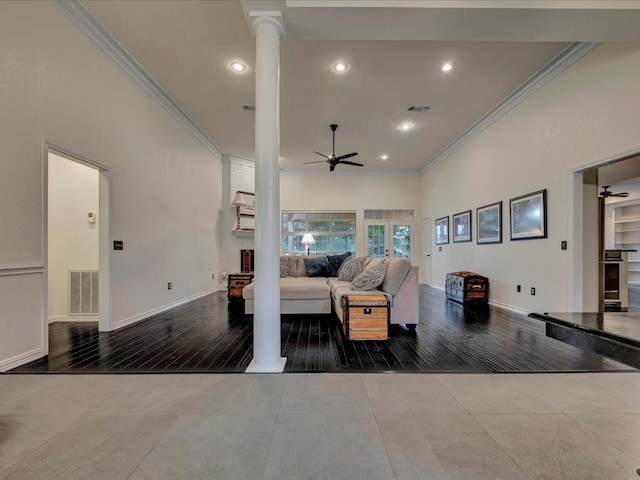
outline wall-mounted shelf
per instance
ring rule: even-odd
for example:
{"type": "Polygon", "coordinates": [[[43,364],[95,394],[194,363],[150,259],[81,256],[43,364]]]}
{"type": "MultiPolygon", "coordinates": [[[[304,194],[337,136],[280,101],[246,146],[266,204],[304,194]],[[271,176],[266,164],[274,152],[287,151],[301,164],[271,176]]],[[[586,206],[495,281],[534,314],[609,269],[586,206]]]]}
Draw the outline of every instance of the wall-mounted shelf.
{"type": "Polygon", "coordinates": [[[241,230],[237,230],[235,229],[231,232],[235,235],[239,237],[253,238],[255,234],[255,230],[247,230],[249,229],[241,230]]]}

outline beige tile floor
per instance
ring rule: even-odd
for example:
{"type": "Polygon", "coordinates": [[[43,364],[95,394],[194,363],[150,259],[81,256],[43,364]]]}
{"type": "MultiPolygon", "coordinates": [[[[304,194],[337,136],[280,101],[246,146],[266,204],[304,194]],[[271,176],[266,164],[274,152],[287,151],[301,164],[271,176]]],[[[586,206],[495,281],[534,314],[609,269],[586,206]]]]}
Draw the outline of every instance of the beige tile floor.
{"type": "Polygon", "coordinates": [[[329,479],[446,479],[451,480],[496,479],[593,480],[640,479],[636,471],[640,466],[640,373],[470,375],[398,374],[172,375],[72,375],[0,375],[0,480],[186,479],[329,479]]]}

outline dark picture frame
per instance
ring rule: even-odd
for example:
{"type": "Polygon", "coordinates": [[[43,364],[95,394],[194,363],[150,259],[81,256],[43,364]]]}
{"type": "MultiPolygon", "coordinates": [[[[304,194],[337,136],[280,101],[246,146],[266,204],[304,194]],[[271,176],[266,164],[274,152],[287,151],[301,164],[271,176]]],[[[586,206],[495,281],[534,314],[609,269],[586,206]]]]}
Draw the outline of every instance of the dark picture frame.
{"type": "Polygon", "coordinates": [[[547,212],[546,189],[545,189],[510,199],[510,237],[511,241],[520,240],[547,238],[547,212]]]}
{"type": "Polygon", "coordinates": [[[240,254],[241,252],[241,273],[252,273],[254,270],[255,249],[241,249],[240,254]]]}
{"type": "Polygon", "coordinates": [[[491,244],[497,244],[502,243],[502,201],[501,201],[483,206],[476,209],[476,229],[477,235],[476,242],[478,245],[491,244]]]}
{"type": "Polygon", "coordinates": [[[435,224],[435,241],[436,245],[441,245],[449,243],[449,216],[436,219],[435,224]]]}
{"type": "Polygon", "coordinates": [[[467,210],[453,215],[453,242],[457,243],[472,242],[472,219],[471,210],[467,210]]]}

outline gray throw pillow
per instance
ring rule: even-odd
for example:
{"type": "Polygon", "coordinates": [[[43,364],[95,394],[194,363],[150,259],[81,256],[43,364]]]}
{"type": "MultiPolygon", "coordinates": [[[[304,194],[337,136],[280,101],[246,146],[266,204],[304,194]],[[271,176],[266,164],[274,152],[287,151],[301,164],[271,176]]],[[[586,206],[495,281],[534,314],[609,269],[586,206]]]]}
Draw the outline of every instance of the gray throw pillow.
{"type": "Polygon", "coordinates": [[[289,276],[290,266],[290,258],[287,256],[281,256],[280,259],[280,277],[282,278],[287,277],[289,276]]]}
{"type": "Polygon", "coordinates": [[[382,263],[364,271],[364,272],[355,277],[351,284],[351,290],[361,291],[368,290],[374,290],[383,283],[388,264],[386,263],[382,263]]]}
{"type": "Polygon", "coordinates": [[[351,252],[347,252],[342,254],[336,255],[328,255],[326,257],[330,267],[330,277],[337,277],[340,269],[345,260],[351,256],[351,252]]]}
{"type": "Polygon", "coordinates": [[[341,266],[338,272],[338,280],[351,282],[358,275],[362,272],[364,268],[364,264],[366,257],[363,256],[345,260],[341,266]]]}

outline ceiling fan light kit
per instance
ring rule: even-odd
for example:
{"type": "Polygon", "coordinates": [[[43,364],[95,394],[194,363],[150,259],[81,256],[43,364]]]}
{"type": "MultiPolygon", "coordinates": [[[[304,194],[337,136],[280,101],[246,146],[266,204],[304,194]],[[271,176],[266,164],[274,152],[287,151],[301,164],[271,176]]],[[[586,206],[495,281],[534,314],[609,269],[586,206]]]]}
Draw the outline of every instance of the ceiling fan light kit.
{"type": "Polygon", "coordinates": [[[332,172],[334,171],[336,166],[340,164],[344,164],[349,165],[363,167],[363,164],[345,160],[359,154],[354,152],[343,155],[337,156],[335,154],[335,133],[338,127],[338,124],[331,124],[330,127],[332,131],[332,155],[327,155],[317,151],[313,152],[325,158],[325,160],[318,161],[306,162],[303,164],[325,163],[325,162],[329,164],[330,170],[332,172]]]}

